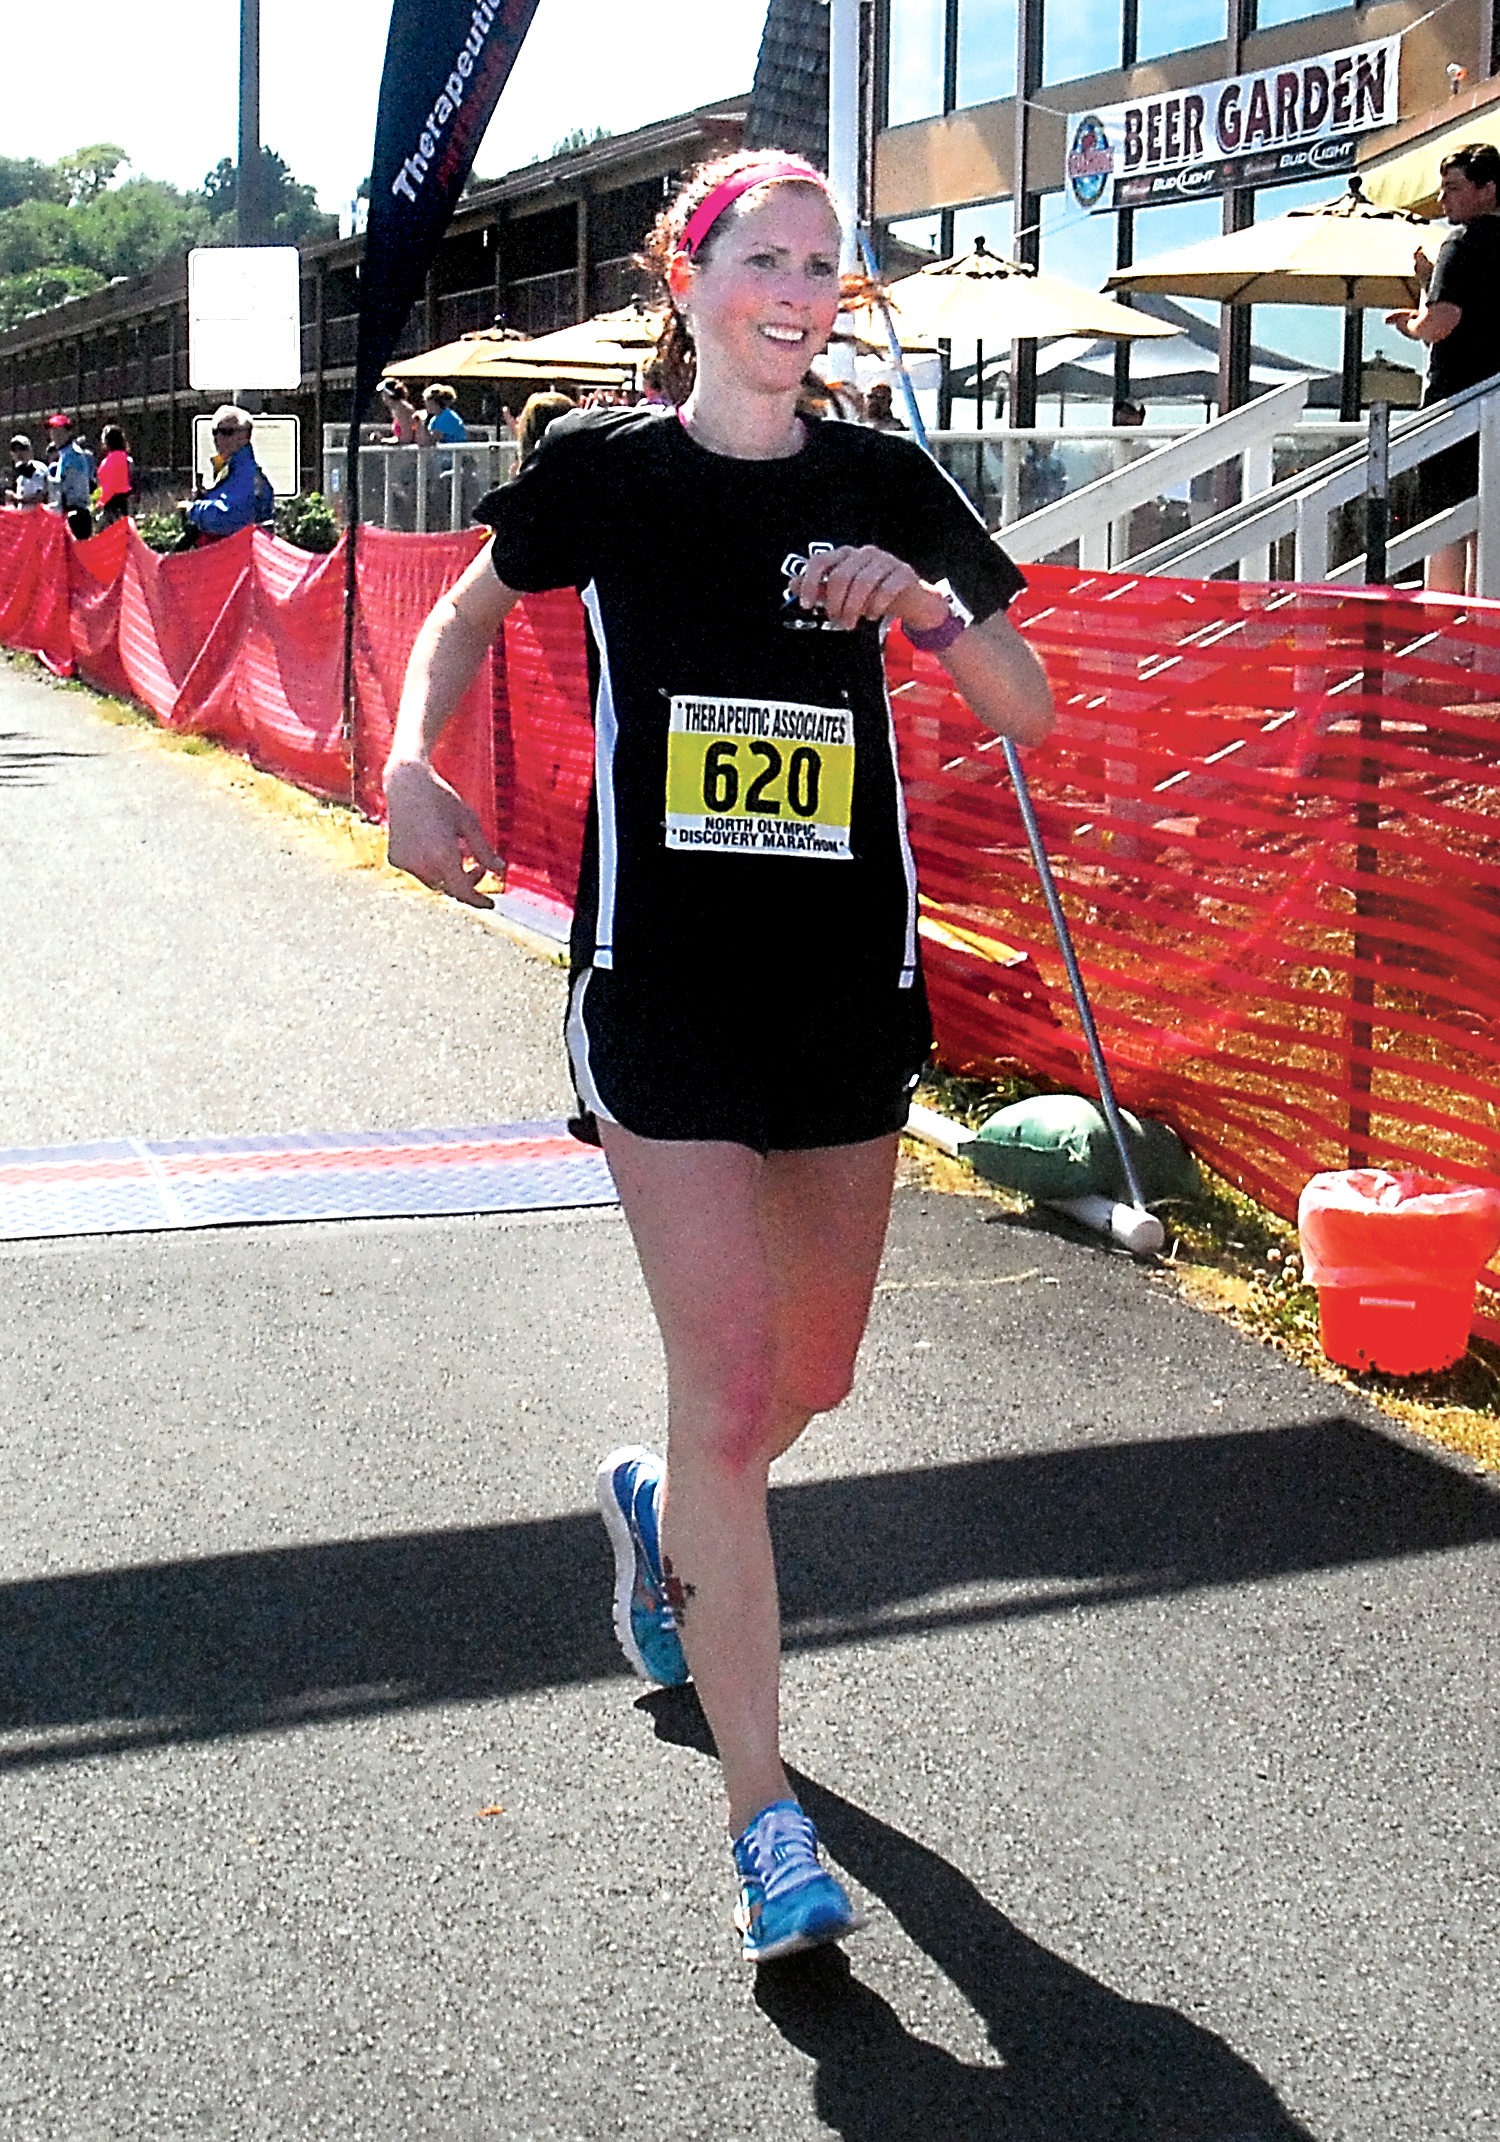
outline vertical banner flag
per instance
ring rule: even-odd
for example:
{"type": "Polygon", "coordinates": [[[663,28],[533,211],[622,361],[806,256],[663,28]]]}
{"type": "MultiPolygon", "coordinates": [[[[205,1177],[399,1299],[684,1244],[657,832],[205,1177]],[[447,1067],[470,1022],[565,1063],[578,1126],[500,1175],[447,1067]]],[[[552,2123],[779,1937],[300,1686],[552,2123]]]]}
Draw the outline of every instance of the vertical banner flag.
{"type": "Polygon", "coordinates": [[[536,9],[539,0],[394,0],[379,100],[365,253],[361,273],[358,340],[353,405],[355,422],[362,415],[424,280],[536,9]]]}

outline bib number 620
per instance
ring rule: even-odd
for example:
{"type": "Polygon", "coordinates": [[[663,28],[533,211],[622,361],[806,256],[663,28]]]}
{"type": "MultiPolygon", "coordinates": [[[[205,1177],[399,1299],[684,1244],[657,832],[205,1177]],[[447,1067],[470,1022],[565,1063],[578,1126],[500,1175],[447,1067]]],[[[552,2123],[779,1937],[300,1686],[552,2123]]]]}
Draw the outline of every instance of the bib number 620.
{"type": "Polygon", "coordinates": [[[823,768],[819,752],[809,746],[797,746],[787,761],[775,743],[754,739],[744,747],[752,763],[743,770],[749,778],[741,807],[741,744],[735,739],[721,738],[711,744],[704,755],[702,793],[705,809],[716,814],[728,814],[742,808],[746,815],[780,816],[784,803],[795,817],[811,820],[817,813],[823,768]],[[784,796],[773,793],[785,773],[784,796]]]}

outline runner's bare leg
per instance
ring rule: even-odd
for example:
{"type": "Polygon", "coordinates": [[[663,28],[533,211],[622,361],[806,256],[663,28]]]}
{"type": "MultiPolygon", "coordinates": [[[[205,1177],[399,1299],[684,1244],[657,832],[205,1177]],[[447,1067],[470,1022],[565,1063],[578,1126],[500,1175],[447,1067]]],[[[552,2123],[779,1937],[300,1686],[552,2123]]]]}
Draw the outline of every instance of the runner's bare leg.
{"type": "Polygon", "coordinates": [[[663,1521],[663,1553],[675,1581],[684,1647],[722,1762],[733,1835],[770,1802],[791,1796],[779,1751],[779,1613],[766,1507],[768,1467],[818,1412],[838,1403],[849,1387],[883,1246],[894,1167],[895,1138],[764,1159],[735,1144],[651,1141],[604,1123],[601,1132],[663,1338],[668,1367],[669,1489],[663,1521]]]}

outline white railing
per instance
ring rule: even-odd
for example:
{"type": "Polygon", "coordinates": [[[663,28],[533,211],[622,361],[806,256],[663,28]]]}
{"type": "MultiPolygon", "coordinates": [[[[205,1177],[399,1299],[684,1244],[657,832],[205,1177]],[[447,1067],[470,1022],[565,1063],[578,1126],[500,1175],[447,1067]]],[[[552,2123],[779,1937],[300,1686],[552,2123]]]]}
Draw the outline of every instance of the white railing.
{"type": "MultiPolygon", "coordinates": [[[[508,438],[487,438],[452,444],[397,446],[385,441],[360,446],[360,521],[365,524],[408,533],[455,531],[471,525],[473,508],[485,494],[507,480],[515,461],[516,443],[508,438]]],[[[347,492],[347,427],[341,426],[337,445],[325,438],[323,458],[323,493],[342,516],[347,492]]]]}
{"type": "MultiPolygon", "coordinates": [[[[1363,580],[1366,562],[1362,554],[1329,570],[1329,516],[1373,489],[1371,448],[1361,444],[1292,482],[1248,512],[1228,513],[1131,561],[1133,570],[1202,576],[1260,556],[1267,543],[1289,535],[1294,538],[1294,579],[1307,582],[1363,580]]],[[[1437,549],[1478,532],[1475,593],[1500,598],[1500,376],[1496,375],[1431,408],[1420,410],[1391,425],[1388,464],[1391,478],[1414,469],[1432,456],[1478,435],[1478,494],[1393,538],[1387,547],[1387,576],[1411,569],[1437,549]]]]}
{"type": "MultiPolygon", "coordinates": [[[[1272,492],[1276,439],[1298,424],[1306,403],[1308,380],[1297,378],[1225,416],[1195,427],[1162,446],[1142,451],[1143,435],[1139,430],[1123,435],[1140,455],[1129,464],[1018,519],[1001,516],[1004,548],[1019,561],[1045,559],[1076,544],[1081,567],[1103,569],[1130,562],[1132,569],[1148,569],[1130,555],[1130,523],[1135,511],[1230,463],[1237,464],[1240,500],[1252,501],[1272,492]]],[[[1199,531],[1189,530],[1173,541],[1184,542],[1199,531]]]]}

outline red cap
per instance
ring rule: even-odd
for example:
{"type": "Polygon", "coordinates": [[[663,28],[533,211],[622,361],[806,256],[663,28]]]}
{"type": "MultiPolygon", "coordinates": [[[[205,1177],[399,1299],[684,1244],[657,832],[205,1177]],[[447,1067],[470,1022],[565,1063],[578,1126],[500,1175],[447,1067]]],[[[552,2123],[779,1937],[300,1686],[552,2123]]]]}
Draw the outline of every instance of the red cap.
{"type": "Polygon", "coordinates": [[[66,414],[59,412],[51,415],[47,420],[48,429],[63,428],[74,428],[74,420],[66,414]]]}

